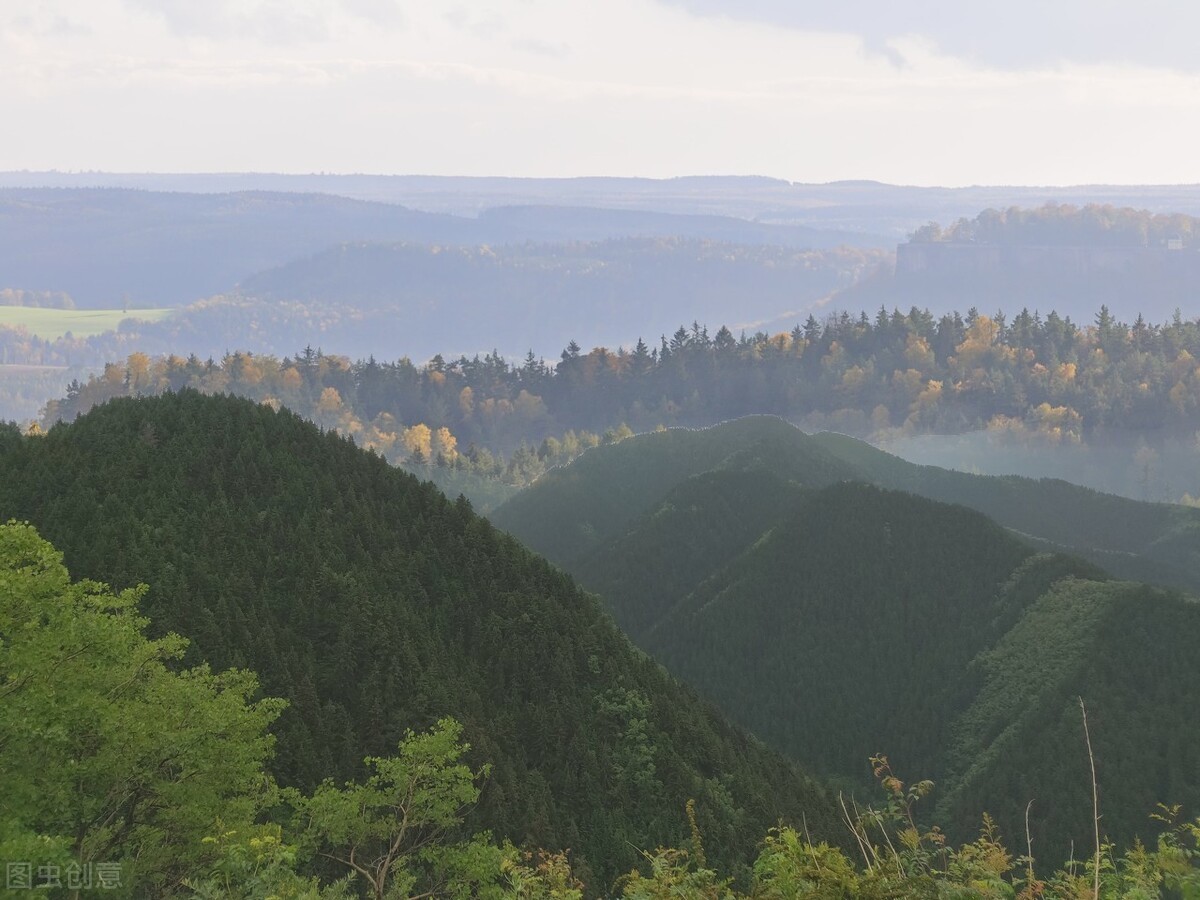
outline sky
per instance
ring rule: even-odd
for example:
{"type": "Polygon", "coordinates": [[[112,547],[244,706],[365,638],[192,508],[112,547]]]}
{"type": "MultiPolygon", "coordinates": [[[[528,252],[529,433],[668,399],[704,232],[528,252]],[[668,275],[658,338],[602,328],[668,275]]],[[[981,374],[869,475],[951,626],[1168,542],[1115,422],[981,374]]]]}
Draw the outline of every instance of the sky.
{"type": "Polygon", "coordinates": [[[0,170],[155,172],[294,172],[539,176],[612,175],[662,177],[711,174],[768,175],[802,183],[867,178],[907,185],[1150,183],[1200,183],[1200,3],[1097,0],[839,0],[508,0],[486,3],[397,0],[0,0],[0,170]]]}

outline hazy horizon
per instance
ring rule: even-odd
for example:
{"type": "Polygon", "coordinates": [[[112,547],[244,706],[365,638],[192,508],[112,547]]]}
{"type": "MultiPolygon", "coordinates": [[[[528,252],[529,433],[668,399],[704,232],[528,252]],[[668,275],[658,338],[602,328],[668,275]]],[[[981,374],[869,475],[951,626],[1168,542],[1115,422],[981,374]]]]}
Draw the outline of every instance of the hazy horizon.
{"type": "Polygon", "coordinates": [[[824,181],[794,180],[766,173],[750,172],[714,172],[702,174],[618,175],[596,172],[567,175],[512,175],[501,173],[464,174],[415,171],[295,170],[280,169],[242,170],[107,169],[97,168],[62,169],[52,168],[15,168],[0,170],[0,176],[65,176],[69,177],[104,176],[117,178],[146,176],[159,177],[287,177],[304,178],[455,179],[479,181],[498,180],[523,181],[632,181],[665,182],[699,179],[737,179],[773,181],[799,187],[825,187],[859,184],[901,188],[959,190],[984,188],[1075,189],[1100,188],[1163,188],[1200,186],[1200,175],[1189,181],[1141,181],[1068,182],[1054,183],[980,182],[957,184],[882,181],[874,178],[842,178],[824,181]]]}

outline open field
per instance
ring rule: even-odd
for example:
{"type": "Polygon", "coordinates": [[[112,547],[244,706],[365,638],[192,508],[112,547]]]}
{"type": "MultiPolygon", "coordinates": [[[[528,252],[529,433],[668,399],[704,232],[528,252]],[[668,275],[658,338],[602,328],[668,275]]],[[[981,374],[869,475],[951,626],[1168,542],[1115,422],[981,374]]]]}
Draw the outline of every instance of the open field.
{"type": "Polygon", "coordinates": [[[0,306],[0,327],[24,327],[37,337],[52,340],[63,336],[69,332],[76,337],[89,337],[116,329],[121,321],[132,318],[153,321],[160,320],[173,311],[169,309],[144,309],[125,311],[118,309],[84,309],[70,310],[30,307],[0,306]]]}
{"type": "Polygon", "coordinates": [[[0,381],[9,376],[22,376],[46,374],[52,374],[58,372],[67,371],[68,367],[62,366],[26,365],[0,364],[0,381]]]}

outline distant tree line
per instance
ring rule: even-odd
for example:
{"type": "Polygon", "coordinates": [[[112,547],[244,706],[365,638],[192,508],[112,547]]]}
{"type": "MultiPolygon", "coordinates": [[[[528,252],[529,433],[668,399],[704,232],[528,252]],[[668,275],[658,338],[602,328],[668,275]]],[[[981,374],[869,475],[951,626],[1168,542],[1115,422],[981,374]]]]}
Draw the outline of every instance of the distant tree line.
{"type": "Polygon", "coordinates": [[[75,309],[75,303],[69,294],[62,292],[40,291],[32,291],[9,288],[2,288],[0,292],[0,306],[7,306],[62,309],[66,310],[75,309]]]}
{"type": "Polygon", "coordinates": [[[1090,204],[1083,206],[1051,203],[1038,208],[987,209],[972,219],[961,218],[946,228],[932,222],[916,230],[911,236],[912,242],[972,242],[994,244],[1160,247],[1177,238],[1186,245],[1199,230],[1196,219],[1182,214],[1163,214],[1106,204],[1090,204]]]}
{"type": "Polygon", "coordinates": [[[1200,427],[1200,322],[1177,315],[1169,324],[1121,323],[1105,307],[1084,327],[1055,314],[982,315],[976,309],[937,317],[921,309],[809,318],[788,332],[734,335],[728,327],[684,326],[652,347],[640,339],[633,348],[584,350],[572,341],[552,366],[531,352],[517,364],[494,353],[449,361],[438,355],[425,364],[348,359],[308,348],[291,358],[232,353],[219,360],[133,354],[84,382],[72,382],[65,397],[46,406],[43,427],[75,416],[112,397],[156,394],[189,386],[210,393],[227,392],[290,408],[379,452],[393,462],[463,468],[519,485],[597,443],[662,426],[699,426],[755,412],[779,415],[804,425],[871,437],[989,430],[1008,441],[1061,446],[1120,436],[1193,440],[1200,427]]]}

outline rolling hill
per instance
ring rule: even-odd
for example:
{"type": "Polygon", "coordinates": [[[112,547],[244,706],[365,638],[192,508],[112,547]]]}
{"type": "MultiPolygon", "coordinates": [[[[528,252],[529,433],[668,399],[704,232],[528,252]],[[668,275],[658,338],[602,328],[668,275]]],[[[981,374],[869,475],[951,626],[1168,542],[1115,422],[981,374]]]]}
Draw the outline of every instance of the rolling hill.
{"type": "Polygon", "coordinates": [[[79,307],[75,319],[91,311],[134,307],[178,310],[161,323],[117,320],[103,334],[72,328],[74,341],[55,343],[42,311],[11,313],[12,322],[53,341],[43,346],[6,337],[7,362],[100,366],[131,351],[220,357],[230,349],[284,355],[310,344],[358,357],[454,357],[498,350],[511,358],[532,348],[560,348],[573,339],[589,345],[632,345],[641,333],[650,341],[696,319],[718,321],[729,307],[739,305],[741,318],[730,326],[750,328],[796,316],[873,269],[889,254],[858,235],[725,217],[549,206],[501,207],[470,217],[421,212],[400,206],[327,195],[260,192],[192,194],[110,189],[14,189],[0,189],[0,288],[67,293],[79,307]]]}
{"type": "Polygon", "coordinates": [[[861,470],[863,480],[937,500],[970,506],[1048,550],[1063,550],[1085,558],[1120,577],[1176,587],[1200,596],[1200,510],[1174,504],[1142,502],[1085,488],[1060,479],[1033,479],[1016,476],[983,476],[910,463],[875,448],[865,442],[837,434],[823,432],[812,439],[834,456],[861,470]]]}
{"type": "Polygon", "coordinates": [[[515,205],[495,204],[480,216],[425,212],[395,204],[324,193],[319,182],[296,191],[290,184],[282,190],[241,189],[235,178],[224,192],[206,193],[183,180],[160,189],[103,187],[0,187],[0,287],[68,292],[81,307],[119,306],[124,297],[139,306],[177,306],[227,290],[255,273],[289,263],[342,243],[406,241],[426,245],[462,245],[587,241],[626,237],[672,237],[803,248],[878,247],[888,242],[856,233],[785,224],[764,224],[730,216],[594,209],[559,204],[515,205]]]}
{"type": "MultiPolygon", "coordinates": [[[[326,311],[344,310],[340,320],[325,328],[321,339],[364,355],[364,347],[384,358],[401,346],[416,360],[440,353],[448,357],[496,349],[513,356],[533,347],[560,348],[574,338],[588,345],[631,346],[641,333],[649,342],[678,328],[681,322],[720,320],[734,306],[740,318],[729,326],[743,329],[810,309],[824,297],[872,270],[884,256],[882,252],[849,248],[804,250],[783,246],[753,246],[692,237],[657,236],[617,238],[567,243],[524,243],[501,246],[455,247],[380,242],[343,244],[242,280],[239,296],[255,303],[302,304],[318,317],[326,311]]],[[[287,333],[283,323],[266,331],[287,333]]]]}
{"type": "Polygon", "coordinates": [[[1150,582],[1200,595],[1200,510],[1172,504],[1143,502],[1107,494],[1054,479],[978,475],[913,464],[849,436],[831,433],[807,435],[777,417],[751,416],[703,430],[675,430],[638,436],[635,440],[588,453],[570,467],[554,471],[498,508],[491,518],[551,560],[567,567],[581,560],[585,551],[612,539],[639,514],[651,508],[664,492],[690,477],[715,468],[759,467],[812,488],[850,479],[976,509],[1043,550],[1080,556],[1119,577],[1150,582]]]}
{"type": "Polygon", "coordinates": [[[363,755],[388,752],[407,728],[421,729],[448,714],[463,722],[474,753],[495,765],[472,823],[538,846],[571,848],[600,885],[631,864],[638,852],[685,837],[684,803],[695,797],[712,855],[735,867],[751,857],[757,837],[781,816],[836,838],[831,804],[820,787],[783,759],[732,727],[623,638],[597,603],[558,571],[474,514],[465,501],[450,502],[437,489],[295,416],[243,400],[185,392],[152,399],[118,399],[37,439],[0,427],[0,519],[27,519],[63,550],[72,574],[118,585],[153,584],[143,609],[160,631],[175,631],[192,640],[191,652],[218,668],[247,666],[259,674],[264,695],[285,697],[291,705],[279,721],[275,774],[282,782],[308,789],[322,778],[359,776],[363,755]]]}
{"type": "Polygon", "coordinates": [[[554,470],[498,508],[491,519],[554,562],[568,568],[590,552],[620,536],[633,521],[652,509],[666,491],[693,476],[730,465],[781,471],[809,486],[823,486],[859,476],[858,470],[831,455],[812,438],[780,419],[772,417],[746,417],[706,430],[671,429],[652,433],[586,453],[570,466],[554,470]]]}
{"type": "Polygon", "coordinates": [[[1158,801],[1200,805],[1195,729],[1185,699],[1200,689],[1194,647],[1200,645],[1200,605],[1176,593],[1116,580],[1093,563],[1061,551],[1064,546],[1095,547],[1094,556],[1153,572],[1159,555],[1187,575],[1197,539],[1188,511],[1113,498],[1068,485],[945,473],[914,467],[841,436],[803,434],[779,420],[750,418],[703,431],[650,434],[591,451],[569,466],[553,471],[495,511],[494,521],[557,561],[602,598],[635,641],[748,729],[822,775],[853,785],[868,778],[867,757],[886,752],[899,772],[940,782],[938,819],[960,836],[970,832],[987,809],[1007,834],[1022,834],[1025,803],[1038,799],[1032,834],[1043,852],[1065,855],[1091,828],[1089,778],[1077,697],[1088,700],[1103,790],[1106,829],[1117,840],[1150,835],[1148,816],[1158,801]],[[1031,539],[1004,526],[1003,516],[1042,536],[1031,539]],[[995,522],[968,505],[996,513],[995,522]]]}
{"type": "Polygon", "coordinates": [[[413,209],[469,217],[491,208],[540,206],[577,207],[730,217],[755,222],[795,223],[814,228],[883,234],[892,242],[933,221],[948,223],[988,208],[1035,207],[1050,202],[1079,205],[1098,203],[1200,215],[1200,189],[1195,185],[970,186],[957,188],[902,186],[867,180],[803,183],[761,176],[685,176],[656,179],[623,177],[528,178],[517,177],[337,174],[29,172],[0,172],[0,188],[122,188],[148,192],[215,194],[253,191],[283,193],[318,193],[405,206],[413,209]]]}

